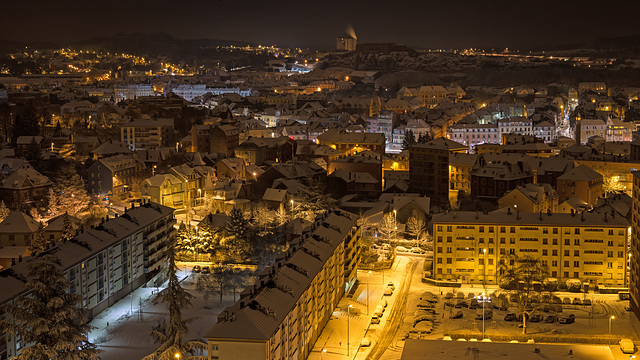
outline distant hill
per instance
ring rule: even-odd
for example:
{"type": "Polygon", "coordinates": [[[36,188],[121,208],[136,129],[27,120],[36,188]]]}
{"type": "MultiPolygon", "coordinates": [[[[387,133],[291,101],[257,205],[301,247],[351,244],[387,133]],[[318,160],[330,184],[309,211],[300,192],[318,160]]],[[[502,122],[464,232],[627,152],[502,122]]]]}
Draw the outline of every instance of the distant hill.
{"type": "Polygon", "coordinates": [[[243,41],[237,41],[213,39],[178,39],[166,33],[133,33],[131,34],[119,34],[113,37],[106,37],[94,38],[72,43],[71,47],[75,49],[116,52],[121,52],[139,55],[178,57],[198,56],[204,50],[214,48],[218,46],[250,46],[255,44],[243,41]]]}
{"type": "Polygon", "coordinates": [[[53,43],[41,42],[21,42],[17,41],[7,40],[0,39],[0,57],[6,54],[12,53],[18,50],[23,49],[26,47],[38,49],[52,49],[59,48],[59,45],[53,43]]]}

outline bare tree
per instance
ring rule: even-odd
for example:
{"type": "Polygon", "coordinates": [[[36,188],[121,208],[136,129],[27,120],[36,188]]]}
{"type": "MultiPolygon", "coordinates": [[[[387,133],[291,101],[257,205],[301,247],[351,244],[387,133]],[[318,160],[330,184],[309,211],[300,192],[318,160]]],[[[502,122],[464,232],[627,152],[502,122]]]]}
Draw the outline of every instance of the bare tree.
{"type": "Polygon", "coordinates": [[[549,273],[548,267],[542,263],[540,259],[529,256],[518,257],[517,255],[511,255],[501,259],[499,268],[500,274],[500,287],[517,296],[518,313],[522,314],[523,330],[523,334],[526,334],[526,318],[542,305],[538,302],[533,301],[536,296],[539,300],[541,295],[545,290],[543,284],[549,273]]]}
{"type": "Polygon", "coordinates": [[[426,223],[424,217],[420,214],[416,214],[407,220],[406,227],[406,231],[409,236],[415,237],[416,243],[420,243],[418,242],[426,230],[426,223]]]}
{"type": "Polygon", "coordinates": [[[383,216],[383,218],[378,227],[378,230],[382,233],[383,237],[390,241],[393,236],[394,238],[397,234],[397,226],[398,224],[395,217],[394,213],[388,213],[383,216]]]}

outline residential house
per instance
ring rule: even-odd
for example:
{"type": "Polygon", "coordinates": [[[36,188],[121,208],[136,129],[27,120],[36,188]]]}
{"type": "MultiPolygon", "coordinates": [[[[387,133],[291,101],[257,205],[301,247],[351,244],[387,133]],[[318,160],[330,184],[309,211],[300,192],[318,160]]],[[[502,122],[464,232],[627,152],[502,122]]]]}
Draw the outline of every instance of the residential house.
{"type": "Polygon", "coordinates": [[[118,155],[100,159],[90,166],[88,170],[87,185],[90,193],[96,195],[121,195],[129,191],[132,185],[138,185],[144,169],[144,165],[133,155],[118,155]]]}
{"type": "Polygon", "coordinates": [[[499,208],[508,207],[512,207],[518,211],[534,213],[541,212],[558,212],[558,195],[554,188],[549,184],[534,184],[528,183],[517,187],[504,195],[498,201],[499,208]]]}
{"type": "Polygon", "coordinates": [[[594,205],[599,198],[603,196],[603,176],[596,171],[585,165],[581,165],[569,170],[557,178],[557,182],[556,189],[560,197],[559,201],[563,202],[570,198],[577,197],[589,204],[594,205]]]}
{"type": "Polygon", "coordinates": [[[218,153],[225,154],[228,156],[234,156],[234,151],[239,143],[239,131],[237,127],[230,125],[194,125],[191,130],[191,152],[210,153],[218,153]]]}
{"type": "Polygon", "coordinates": [[[0,246],[23,246],[32,247],[36,238],[36,234],[38,230],[42,225],[26,214],[20,211],[14,210],[0,223],[0,246]]]}
{"type": "Polygon", "coordinates": [[[49,193],[53,183],[45,176],[33,169],[27,162],[26,165],[14,171],[0,181],[0,198],[10,209],[15,210],[19,209],[27,211],[34,207],[45,207],[49,193]]]}

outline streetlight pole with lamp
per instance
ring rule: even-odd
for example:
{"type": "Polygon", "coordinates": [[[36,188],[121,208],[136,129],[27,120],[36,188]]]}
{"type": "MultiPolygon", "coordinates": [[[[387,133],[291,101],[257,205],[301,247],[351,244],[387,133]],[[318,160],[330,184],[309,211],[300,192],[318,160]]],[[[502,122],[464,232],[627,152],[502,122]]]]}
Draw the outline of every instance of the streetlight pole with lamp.
{"type": "Polygon", "coordinates": [[[612,320],[615,319],[615,315],[614,317],[613,315],[609,317],[609,336],[611,336],[611,330],[612,320]]]}
{"type": "Polygon", "coordinates": [[[487,250],[485,247],[483,250],[483,287],[486,294],[487,289],[486,288],[486,269],[487,265],[486,256],[487,250]]]}
{"type": "Polygon", "coordinates": [[[369,288],[370,277],[371,271],[368,271],[367,284],[367,303],[366,301],[367,309],[367,315],[369,315],[369,299],[370,295],[369,288]]]}
{"type": "Polygon", "coordinates": [[[485,307],[486,297],[486,293],[483,293],[482,296],[482,314],[483,312],[482,319],[482,338],[484,341],[485,335],[485,307]]]}
{"type": "Polygon", "coordinates": [[[350,341],[349,332],[349,325],[350,309],[352,306],[353,305],[348,305],[347,312],[348,313],[347,318],[347,356],[349,356],[349,345],[350,341]]]}

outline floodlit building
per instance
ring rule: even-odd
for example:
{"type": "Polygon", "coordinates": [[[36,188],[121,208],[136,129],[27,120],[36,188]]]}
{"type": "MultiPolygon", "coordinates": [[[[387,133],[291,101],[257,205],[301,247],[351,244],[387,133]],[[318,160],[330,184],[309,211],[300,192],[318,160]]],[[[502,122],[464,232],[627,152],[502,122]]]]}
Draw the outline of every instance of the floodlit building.
{"type": "Polygon", "coordinates": [[[208,355],[210,360],[217,359],[233,360],[238,359],[267,360],[306,359],[340,299],[351,287],[355,281],[356,271],[360,258],[360,228],[356,226],[357,216],[341,210],[333,210],[327,212],[297,239],[293,241],[284,256],[278,258],[272,267],[266,268],[255,283],[244,290],[239,301],[226,309],[218,316],[218,322],[204,335],[208,342],[208,355]]]}
{"type": "MultiPolygon", "coordinates": [[[[153,203],[148,202],[136,207],[127,209],[123,215],[103,222],[96,227],[78,234],[72,240],[58,243],[47,251],[58,259],[67,279],[70,283],[69,292],[80,295],[82,306],[88,309],[88,319],[92,318],[118,301],[140,286],[158,286],[166,280],[168,261],[166,251],[168,244],[174,241],[175,235],[173,209],[153,203]]],[[[0,274],[0,288],[4,290],[0,295],[0,305],[15,303],[17,296],[28,295],[29,291],[25,284],[29,265],[35,258],[25,258],[20,262],[0,274]]],[[[2,335],[0,339],[0,360],[15,357],[27,345],[18,337],[2,335]]],[[[5,315],[0,312],[0,319],[5,315]]]]}
{"type": "Polygon", "coordinates": [[[624,217],[607,214],[583,213],[552,213],[548,212],[524,213],[508,209],[488,213],[451,211],[433,218],[434,257],[433,275],[436,280],[460,280],[465,283],[484,284],[497,284],[500,278],[499,265],[502,260],[511,255],[524,256],[533,256],[549,267],[549,276],[560,280],[575,279],[594,285],[616,286],[621,287],[626,283],[625,268],[628,251],[629,222],[624,217]]]}
{"type": "Polygon", "coordinates": [[[114,85],[114,97],[116,102],[124,100],[131,100],[146,96],[155,96],[155,91],[153,85],[149,84],[134,84],[130,85],[114,85]]]}

